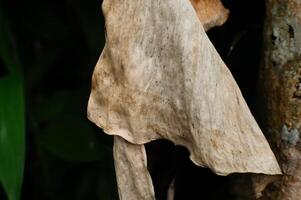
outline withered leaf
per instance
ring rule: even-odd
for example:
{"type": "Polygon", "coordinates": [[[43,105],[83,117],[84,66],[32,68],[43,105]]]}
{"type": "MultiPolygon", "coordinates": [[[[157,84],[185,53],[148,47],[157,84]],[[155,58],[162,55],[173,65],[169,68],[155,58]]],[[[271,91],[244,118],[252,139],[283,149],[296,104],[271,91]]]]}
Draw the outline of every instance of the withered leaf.
{"type": "Polygon", "coordinates": [[[236,172],[241,173],[250,172],[254,173],[275,174],[281,173],[275,157],[243,98],[241,93],[230,72],[218,54],[208,38],[202,25],[191,3],[185,0],[148,0],[128,1],[104,0],[103,5],[107,33],[106,44],[94,71],[92,81],[92,90],[88,105],[88,118],[108,134],[115,135],[115,153],[116,173],[118,177],[119,192],[122,199],[138,199],[143,195],[147,199],[154,199],[153,190],[146,167],[145,158],[144,144],[157,139],[166,139],[171,141],[175,144],[185,146],[191,153],[190,159],[197,165],[209,168],[219,175],[225,175],[236,172]],[[147,183],[148,189],[141,185],[141,181],[147,183]],[[128,171],[128,175],[124,176],[122,171],[128,171]],[[136,173],[129,173],[131,168],[136,173]],[[125,188],[123,184],[131,185],[125,188]],[[131,194],[132,198],[126,197],[131,194]]]}
{"type": "Polygon", "coordinates": [[[203,26],[206,31],[216,26],[220,26],[224,24],[225,23],[227,19],[229,14],[229,10],[225,8],[220,0],[190,0],[203,26]]]}

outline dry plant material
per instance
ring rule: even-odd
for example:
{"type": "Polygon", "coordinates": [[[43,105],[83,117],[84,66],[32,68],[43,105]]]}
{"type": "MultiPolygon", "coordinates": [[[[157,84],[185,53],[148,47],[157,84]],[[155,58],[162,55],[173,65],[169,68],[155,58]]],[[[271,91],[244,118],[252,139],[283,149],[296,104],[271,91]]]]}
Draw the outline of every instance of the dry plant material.
{"type": "Polygon", "coordinates": [[[223,25],[226,21],[228,17],[229,13],[229,10],[225,8],[220,0],[190,0],[203,26],[206,31],[212,28],[212,27],[219,26],[223,25]]]}
{"type": "Polygon", "coordinates": [[[147,161],[145,149],[144,145],[140,145],[132,144],[122,138],[118,136],[115,136],[114,141],[114,159],[116,172],[116,176],[120,200],[141,200],[145,199],[150,200],[154,200],[155,196],[151,178],[147,168],[147,161]]]}
{"type": "Polygon", "coordinates": [[[266,140],[253,117],[233,77],[209,40],[201,23],[190,2],[183,0],[147,0],[129,1],[103,0],[103,11],[106,21],[106,29],[107,33],[106,44],[94,71],[92,81],[92,89],[88,107],[88,116],[90,120],[100,127],[108,134],[115,136],[114,151],[115,163],[119,192],[121,200],[154,199],[154,191],[147,168],[144,144],[157,139],[166,139],[171,141],[175,144],[185,146],[191,153],[190,158],[197,165],[209,168],[217,174],[224,175],[237,172],[242,173],[248,172],[270,174],[281,174],[280,170],[276,160],[266,140]]]}

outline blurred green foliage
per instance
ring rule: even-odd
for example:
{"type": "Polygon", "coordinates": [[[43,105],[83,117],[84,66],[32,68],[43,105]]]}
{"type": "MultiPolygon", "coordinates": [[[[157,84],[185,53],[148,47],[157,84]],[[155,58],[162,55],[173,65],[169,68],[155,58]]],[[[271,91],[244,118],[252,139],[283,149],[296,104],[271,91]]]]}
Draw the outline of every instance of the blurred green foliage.
{"type": "Polygon", "coordinates": [[[51,0],[40,1],[36,0],[0,0],[0,56],[1,60],[0,79],[0,180],[6,195],[0,193],[0,199],[15,200],[19,199],[42,200],[52,200],[69,199],[76,200],[117,199],[117,195],[112,154],[112,139],[104,134],[86,119],[86,107],[90,90],[90,81],[93,70],[104,44],[104,24],[101,12],[101,1],[97,0],[63,0],[59,1],[51,0]],[[21,177],[24,168],[24,178],[21,177]]]}
{"type": "Polygon", "coordinates": [[[23,176],[24,152],[24,139],[25,125],[24,104],[23,79],[21,69],[21,64],[19,61],[17,49],[14,46],[12,35],[9,28],[9,23],[5,16],[4,12],[0,10],[0,56],[2,72],[3,72],[0,78],[0,180],[8,196],[9,200],[16,200],[20,198],[21,183],[23,176]]]}

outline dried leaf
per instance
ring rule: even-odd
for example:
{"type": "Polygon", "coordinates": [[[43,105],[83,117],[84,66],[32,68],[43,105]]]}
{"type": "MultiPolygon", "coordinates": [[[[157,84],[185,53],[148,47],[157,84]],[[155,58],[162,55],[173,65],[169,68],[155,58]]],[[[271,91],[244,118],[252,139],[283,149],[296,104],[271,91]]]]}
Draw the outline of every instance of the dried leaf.
{"type": "Polygon", "coordinates": [[[248,172],[270,174],[281,174],[280,170],[275,157],[243,98],[241,93],[231,74],[211,43],[190,2],[181,0],[158,0],[130,1],[104,0],[103,5],[103,11],[106,21],[106,28],[107,32],[106,45],[96,66],[92,80],[92,89],[88,107],[88,118],[104,130],[107,134],[119,136],[131,143],[124,144],[115,140],[115,160],[120,196],[126,195],[126,191],[131,193],[133,197],[126,197],[122,199],[140,199],[136,196],[146,191],[149,197],[143,199],[153,199],[152,192],[152,187],[147,190],[139,183],[139,177],[149,177],[148,170],[142,170],[144,161],[143,144],[158,139],[167,139],[178,145],[185,146],[191,153],[191,159],[195,164],[209,168],[219,175],[225,175],[237,172],[241,173],[248,172]],[[119,171],[126,173],[138,167],[137,172],[124,176],[119,171]],[[127,182],[131,184],[126,188],[122,185],[127,182]],[[141,148],[133,151],[141,153],[133,153],[132,148],[141,148]]]}
{"type": "Polygon", "coordinates": [[[229,14],[229,10],[225,8],[220,0],[190,0],[203,26],[206,31],[216,26],[220,26],[224,24],[225,23],[227,19],[229,14]]]}
{"type": "Polygon", "coordinates": [[[114,136],[114,152],[115,168],[118,186],[119,196],[120,200],[143,200],[141,199],[154,200],[155,198],[154,191],[151,178],[147,168],[147,162],[146,153],[144,145],[138,145],[132,144],[128,142],[119,136],[114,136]]]}

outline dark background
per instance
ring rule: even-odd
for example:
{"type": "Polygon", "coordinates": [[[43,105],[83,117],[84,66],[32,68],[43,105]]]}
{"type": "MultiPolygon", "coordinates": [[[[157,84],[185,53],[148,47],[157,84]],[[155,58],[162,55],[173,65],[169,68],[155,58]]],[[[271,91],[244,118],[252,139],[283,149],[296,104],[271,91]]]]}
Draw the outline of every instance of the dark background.
{"type": "MultiPolygon", "coordinates": [[[[112,138],[106,135],[86,119],[86,107],[90,90],[91,75],[105,42],[104,35],[104,19],[101,13],[101,0],[0,0],[0,10],[6,17],[17,52],[20,56],[23,68],[26,105],[26,159],[22,193],[22,200],[111,200],[118,199],[112,154],[112,138]]],[[[224,0],[224,6],[230,9],[230,18],[224,26],[211,30],[207,33],[236,79],[251,109],[255,115],[256,83],[260,61],[264,14],[264,1],[260,0],[245,1],[237,0],[224,0]]],[[[236,199],[235,190],[230,185],[239,175],[224,177],[216,176],[209,170],[194,166],[189,159],[189,153],[183,147],[177,147],[166,141],[158,141],[147,145],[149,164],[155,187],[158,200],[165,198],[165,192],[170,181],[176,176],[176,200],[187,199],[236,199]]],[[[4,76],[7,72],[1,65],[0,59],[0,76],[4,76]]],[[[0,186],[0,199],[6,200],[4,193],[0,186]]]]}

